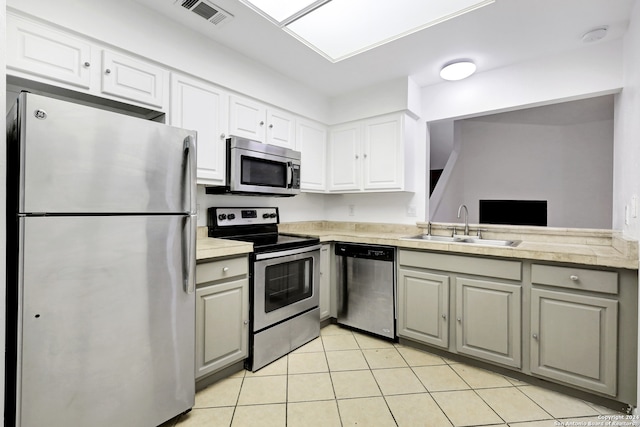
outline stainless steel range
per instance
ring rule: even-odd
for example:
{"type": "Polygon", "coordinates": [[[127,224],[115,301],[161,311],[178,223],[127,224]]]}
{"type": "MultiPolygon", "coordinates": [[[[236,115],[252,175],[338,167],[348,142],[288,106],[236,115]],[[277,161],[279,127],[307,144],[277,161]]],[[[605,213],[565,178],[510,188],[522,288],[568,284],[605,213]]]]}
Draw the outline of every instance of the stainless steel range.
{"type": "Polygon", "coordinates": [[[318,288],[319,282],[319,262],[320,246],[318,238],[287,235],[278,233],[279,214],[278,208],[208,208],[208,237],[225,238],[253,242],[254,248],[250,265],[250,303],[251,307],[250,326],[250,354],[247,360],[247,369],[256,371],[302,345],[319,336],[320,325],[318,288]]]}

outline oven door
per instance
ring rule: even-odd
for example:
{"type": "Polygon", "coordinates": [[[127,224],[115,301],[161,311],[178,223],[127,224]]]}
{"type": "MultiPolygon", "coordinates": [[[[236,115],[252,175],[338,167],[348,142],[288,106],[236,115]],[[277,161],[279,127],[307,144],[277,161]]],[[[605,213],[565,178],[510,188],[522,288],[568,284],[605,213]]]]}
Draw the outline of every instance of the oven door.
{"type": "Polygon", "coordinates": [[[319,282],[319,267],[320,245],[271,253],[256,254],[256,260],[254,264],[254,292],[253,297],[254,307],[253,311],[254,317],[253,331],[256,332],[318,306],[319,302],[318,286],[319,282]]]}
{"type": "Polygon", "coordinates": [[[300,164],[298,160],[267,153],[268,148],[263,152],[235,148],[230,150],[230,162],[229,191],[233,193],[259,193],[291,196],[299,193],[299,186],[300,164]]]}

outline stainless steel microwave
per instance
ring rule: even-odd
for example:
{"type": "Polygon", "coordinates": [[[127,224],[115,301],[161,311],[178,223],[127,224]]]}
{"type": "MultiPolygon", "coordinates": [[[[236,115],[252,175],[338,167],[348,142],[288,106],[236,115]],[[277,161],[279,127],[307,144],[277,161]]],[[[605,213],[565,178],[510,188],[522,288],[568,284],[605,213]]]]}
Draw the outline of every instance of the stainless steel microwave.
{"type": "Polygon", "coordinates": [[[231,137],[226,140],[226,187],[207,187],[206,192],[210,194],[229,193],[234,194],[257,195],[294,196],[300,192],[300,152],[239,137],[231,137]]]}

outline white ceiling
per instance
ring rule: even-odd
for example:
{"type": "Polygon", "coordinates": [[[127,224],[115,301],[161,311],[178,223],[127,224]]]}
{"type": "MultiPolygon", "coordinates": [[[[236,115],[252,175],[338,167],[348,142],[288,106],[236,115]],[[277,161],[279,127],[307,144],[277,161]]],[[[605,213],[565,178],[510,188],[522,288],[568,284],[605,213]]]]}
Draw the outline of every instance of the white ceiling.
{"type": "MultiPolygon", "coordinates": [[[[162,13],[219,43],[227,46],[329,96],[334,96],[395,78],[411,76],[420,87],[443,82],[437,74],[444,63],[459,58],[470,58],[478,65],[478,73],[520,62],[585,46],[580,37],[589,30],[604,25],[609,27],[607,37],[594,43],[606,43],[623,36],[628,24],[628,19],[634,0],[496,0],[495,3],[333,64],[260,15],[237,0],[209,0],[235,17],[219,28],[183,8],[173,0],[133,0],[162,13]]],[[[331,31],[331,25],[327,24],[327,31],[331,31]]]]}

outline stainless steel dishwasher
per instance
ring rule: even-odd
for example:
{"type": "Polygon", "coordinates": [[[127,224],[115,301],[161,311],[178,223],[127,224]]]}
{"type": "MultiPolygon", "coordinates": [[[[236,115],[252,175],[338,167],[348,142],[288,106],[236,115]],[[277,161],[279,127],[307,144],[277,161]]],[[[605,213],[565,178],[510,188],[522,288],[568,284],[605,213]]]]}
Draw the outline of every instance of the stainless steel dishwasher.
{"type": "Polygon", "coordinates": [[[387,338],[395,339],[395,248],[387,246],[336,243],[335,250],[337,268],[338,294],[337,323],[387,338]]]}

